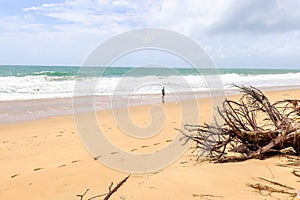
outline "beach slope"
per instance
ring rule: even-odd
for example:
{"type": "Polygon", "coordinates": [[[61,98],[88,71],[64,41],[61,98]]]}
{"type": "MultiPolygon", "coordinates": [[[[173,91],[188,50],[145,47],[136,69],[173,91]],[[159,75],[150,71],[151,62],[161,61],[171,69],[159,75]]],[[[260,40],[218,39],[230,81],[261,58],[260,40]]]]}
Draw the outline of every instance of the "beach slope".
{"type": "MultiPolygon", "coordinates": [[[[72,114],[27,122],[12,124],[4,124],[0,126],[0,199],[10,200],[15,199],[80,199],[77,195],[89,190],[84,199],[90,198],[96,195],[106,193],[112,181],[115,185],[129,174],[114,170],[94,160],[84,147],[77,132],[72,114]]],[[[126,183],[113,195],[111,199],[213,199],[297,199],[297,190],[300,190],[299,176],[300,172],[299,159],[292,157],[278,156],[264,160],[253,160],[237,163],[216,164],[207,162],[200,163],[196,161],[196,153],[189,149],[182,157],[169,166],[158,171],[144,174],[132,174],[126,183]],[[260,187],[270,189],[266,191],[262,190],[260,194],[256,188],[260,187]]],[[[185,118],[181,116],[180,102],[160,104],[165,111],[164,125],[158,134],[149,139],[139,140],[124,135],[116,123],[111,109],[97,112],[97,118],[101,128],[113,144],[126,151],[139,154],[154,152],[165,147],[173,140],[177,133],[176,128],[180,128],[185,118]]],[[[152,106],[134,106],[129,109],[134,123],[141,127],[146,127],[152,122],[149,113],[152,106]]],[[[271,101],[282,99],[300,99],[300,90],[288,90],[284,91],[266,92],[271,101]]],[[[212,108],[210,99],[199,99],[200,123],[209,122],[212,115],[212,108]]],[[[119,152],[110,152],[112,157],[119,152]]],[[[236,99],[238,97],[234,96],[230,98],[236,99]]]]}

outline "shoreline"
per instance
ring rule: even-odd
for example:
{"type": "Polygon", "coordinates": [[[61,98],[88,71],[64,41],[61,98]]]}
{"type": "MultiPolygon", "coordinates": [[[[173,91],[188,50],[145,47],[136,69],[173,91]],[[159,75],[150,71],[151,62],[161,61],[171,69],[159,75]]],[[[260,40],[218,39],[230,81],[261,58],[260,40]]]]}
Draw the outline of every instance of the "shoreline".
{"type": "MultiPolygon", "coordinates": [[[[65,115],[18,123],[0,125],[0,156],[0,199],[55,199],[60,200],[76,198],[76,194],[82,194],[86,189],[90,189],[86,198],[106,192],[110,182],[118,183],[129,174],[114,170],[94,160],[85,148],[77,132],[74,120],[72,115],[65,115]]],[[[292,170],[300,170],[299,168],[290,168],[280,166],[287,164],[289,159],[282,157],[275,157],[264,160],[250,160],[246,162],[217,164],[205,162],[201,163],[196,161],[197,152],[193,152],[190,148],[176,161],[162,169],[151,173],[132,174],[128,180],[111,199],[142,199],[146,200],[157,199],[203,199],[210,197],[225,199],[273,199],[273,196],[262,196],[247,184],[269,184],[262,181],[259,177],[294,188],[291,192],[299,191],[299,178],[292,174],[292,170]]],[[[157,105],[165,111],[164,124],[157,134],[147,139],[128,137],[116,122],[112,110],[97,111],[96,116],[100,127],[110,141],[120,149],[130,153],[137,154],[153,153],[168,146],[177,134],[176,128],[180,128],[182,124],[188,122],[190,115],[189,111],[182,113],[182,109],[179,103],[174,102],[157,105]]],[[[146,128],[152,123],[151,112],[155,106],[148,105],[128,107],[133,124],[139,127],[146,128]]],[[[211,99],[197,99],[200,113],[199,123],[209,122],[212,116],[211,99]]],[[[265,92],[272,102],[285,98],[300,98],[300,89],[271,92],[265,92]]],[[[107,158],[118,156],[118,152],[107,152],[107,158]]],[[[279,199],[288,198],[283,194],[273,194],[279,199]]],[[[130,126],[130,122],[125,122],[122,127],[130,126]]],[[[279,187],[279,189],[287,189],[274,185],[268,187],[279,187]]],[[[236,99],[238,94],[229,98],[236,99]]],[[[189,101],[180,103],[189,105],[189,101]]]]}
{"type": "MultiPolygon", "coordinates": [[[[0,124],[12,124],[43,119],[50,117],[62,116],[69,115],[73,115],[74,113],[72,102],[74,98],[57,98],[53,99],[38,99],[20,100],[0,101],[0,124]]],[[[152,106],[161,103],[161,98],[160,94],[155,95],[153,94],[146,95],[137,95],[137,97],[123,98],[130,101],[127,105],[120,107],[148,106],[152,106]]],[[[187,101],[193,99],[219,98],[223,96],[216,96],[210,97],[211,94],[207,91],[208,92],[181,93],[176,96],[172,94],[167,94],[166,99],[166,103],[171,103],[178,102],[178,95],[181,100],[179,101],[187,101]]],[[[118,106],[114,107],[116,105],[111,105],[112,99],[112,95],[105,95],[97,96],[96,94],[95,98],[96,106],[92,108],[97,112],[103,110],[109,110],[113,107],[118,109],[118,106]]],[[[300,89],[300,86],[295,86],[286,90],[287,86],[280,86],[278,87],[269,87],[261,90],[265,92],[296,91],[300,89]]],[[[80,112],[84,112],[91,111],[91,108],[87,106],[85,102],[85,97],[79,97],[82,101],[77,109],[80,112]]],[[[225,97],[229,97],[234,96],[239,94],[238,89],[224,91],[225,97]]]]}

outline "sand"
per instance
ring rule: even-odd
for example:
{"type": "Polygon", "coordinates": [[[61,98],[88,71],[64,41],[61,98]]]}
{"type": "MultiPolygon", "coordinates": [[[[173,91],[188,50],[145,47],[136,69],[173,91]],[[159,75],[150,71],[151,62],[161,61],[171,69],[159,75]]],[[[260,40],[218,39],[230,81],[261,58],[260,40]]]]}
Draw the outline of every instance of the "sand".
{"type": "MultiPolygon", "coordinates": [[[[89,190],[84,199],[107,192],[111,182],[117,183],[129,174],[112,169],[94,160],[82,144],[72,115],[67,115],[26,122],[0,125],[0,199],[81,199],[77,195],[89,190]]],[[[214,164],[207,162],[200,163],[196,161],[196,156],[190,148],[180,158],[170,165],[158,171],[147,173],[133,173],[127,181],[110,199],[209,199],[297,199],[298,197],[292,198],[285,194],[277,193],[268,194],[264,192],[260,194],[248,185],[260,183],[275,188],[293,193],[300,191],[300,178],[292,174],[293,170],[300,171],[299,166],[286,167],[280,166],[289,163],[289,158],[278,156],[264,160],[251,160],[239,163],[214,164]],[[265,179],[288,186],[292,189],[269,183],[265,179]]],[[[116,124],[111,110],[97,111],[97,119],[101,129],[112,143],[125,151],[137,154],[152,153],[167,147],[175,138],[178,132],[174,128],[180,128],[182,123],[188,123],[196,118],[193,115],[195,107],[188,108],[191,102],[177,102],[146,106],[138,106],[129,108],[131,119],[140,128],[146,128],[151,122],[151,107],[154,115],[157,109],[162,109],[166,115],[156,115],[158,121],[163,120],[162,127],[155,135],[147,139],[139,139],[131,137],[123,133],[120,128],[130,124],[125,120],[116,124]]],[[[198,108],[201,113],[197,120],[201,123],[210,121],[212,114],[211,99],[198,99],[198,108]]],[[[266,93],[272,101],[280,99],[300,97],[300,90],[287,90],[285,91],[275,91],[266,93]]],[[[118,152],[109,152],[108,155],[101,155],[108,157],[118,156],[118,152]]],[[[229,98],[237,99],[236,95],[229,98]]],[[[121,113],[117,109],[115,114],[121,113]]]]}

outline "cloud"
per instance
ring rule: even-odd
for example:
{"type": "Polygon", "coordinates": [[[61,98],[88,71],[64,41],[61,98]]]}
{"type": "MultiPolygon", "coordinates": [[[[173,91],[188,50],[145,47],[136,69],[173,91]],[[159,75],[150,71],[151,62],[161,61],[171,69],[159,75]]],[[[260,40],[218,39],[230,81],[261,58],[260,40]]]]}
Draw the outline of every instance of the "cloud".
{"type": "Polygon", "coordinates": [[[43,4],[40,6],[33,6],[29,8],[24,8],[23,11],[45,16],[53,18],[65,23],[77,23],[78,25],[85,26],[89,25],[94,26],[100,26],[108,24],[118,24],[118,26],[128,28],[149,27],[166,28],[181,32],[189,35],[195,32],[205,32],[217,19],[221,17],[223,13],[231,4],[232,0],[215,0],[213,3],[209,0],[202,0],[201,2],[192,0],[180,1],[169,0],[149,1],[143,1],[121,0],[117,1],[101,0],[97,1],[91,0],[68,0],[61,3],[47,4],[43,4]]]}
{"type": "Polygon", "coordinates": [[[98,26],[110,24],[114,24],[125,25],[130,27],[130,24],[136,25],[137,24],[143,24],[145,14],[143,14],[143,11],[148,4],[144,3],[131,4],[129,1],[122,0],[118,1],[107,1],[103,0],[99,1],[87,0],[74,0],[70,1],[66,1],[61,3],[48,4],[44,4],[40,6],[35,6],[28,8],[24,8],[23,11],[29,12],[33,12],[37,14],[53,18],[65,23],[76,23],[84,26],[89,25],[93,26],[98,25],[98,26]]]}
{"type": "Polygon", "coordinates": [[[294,0],[290,0],[288,3],[284,1],[276,0],[265,1],[255,0],[249,1],[243,0],[235,1],[232,5],[226,12],[222,18],[213,25],[211,29],[211,33],[218,33],[222,34],[227,33],[244,33],[248,34],[252,33],[265,34],[280,32],[296,31],[300,31],[300,15],[299,11],[300,5],[300,1],[294,0]]]}
{"type": "Polygon", "coordinates": [[[212,24],[221,17],[223,13],[231,3],[231,0],[216,0],[212,2],[208,0],[196,1],[192,0],[180,1],[166,0],[162,0],[159,5],[155,6],[148,10],[147,21],[147,25],[151,27],[165,28],[180,32],[184,34],[194,38],[198,38],[206,34],[212,24]]]}
{"type": "Polygon", "coordinates": [[[65,0],[60,2],[35,5],[24,8],[16,16],[5,16],[0,19],[0,40],[2,45],[0,49],[0,63],[4,63],[53,64],[65,64],[80,65],[91,51],[107,39],[122,32],[137,28],[150,27],[170,29],[189,36],[202,46],[219,66],[248,66],[261,63],[270,67],[277,65],[288,59],[290,67],[298,67],[300,63],[299,48],[300,30],[300,2],[296,0],[289,0],[289,2],[272,0],[267,1],[255,0],[250,1],[244,0],[203,0],[199,1],[191,0],[182,1],[170,0],[147,1],[129,0],[65,0]],[[21,52],[27,48],[32,49],[25,54],[21,52]],[[17,58],[7,53],[18,54],[17,58]]]}
{"type": "Polygon", "coordinates": [[[43,4],[40,6],[33,6],[29,8],[24,8],[21,10],[26,11],[42,11],[46,9],[53,8],[54,8],[60,5],[61,4],[54,3],[52,4],[43,4]]]}

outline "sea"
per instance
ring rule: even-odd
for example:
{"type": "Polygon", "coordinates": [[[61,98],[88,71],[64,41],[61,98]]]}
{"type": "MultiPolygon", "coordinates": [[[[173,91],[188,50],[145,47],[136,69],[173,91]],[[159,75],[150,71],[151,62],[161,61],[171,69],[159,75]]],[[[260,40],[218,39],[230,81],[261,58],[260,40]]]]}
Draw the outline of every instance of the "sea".
{"type": "MultiPolygon", "coordinates": [[[[225,95],[235,94],[239,92],[234,85],[241,85],[258,87],[263,90],[276,90],[300,88],[300,69],[260,69],[251,68],[244,69],[232,68],[207,69],[160,67],[147,68],[125,67],[85,67],[71,66],[10,66],[0,66],[0,123],[11,123],[23,121],[34,120],[51,116],[70,114],[74,112],[72,105],[72,98],[82,96],[93,95],[97,100],[94,107],[95,110],[111,109],[113,100],[117,97],[122,97],[127,106],[135,105],[154,104],[161,102],[161,89],[165,86],[166,94],[166,102],[178,101],[178,96],[181,96],[180,100],[192,98],[202,98],[209,97],[219,90],[223,90],[225,95]]],[[[81,109],[76,109],[85,112],[84,100],[81,109]]]]}

